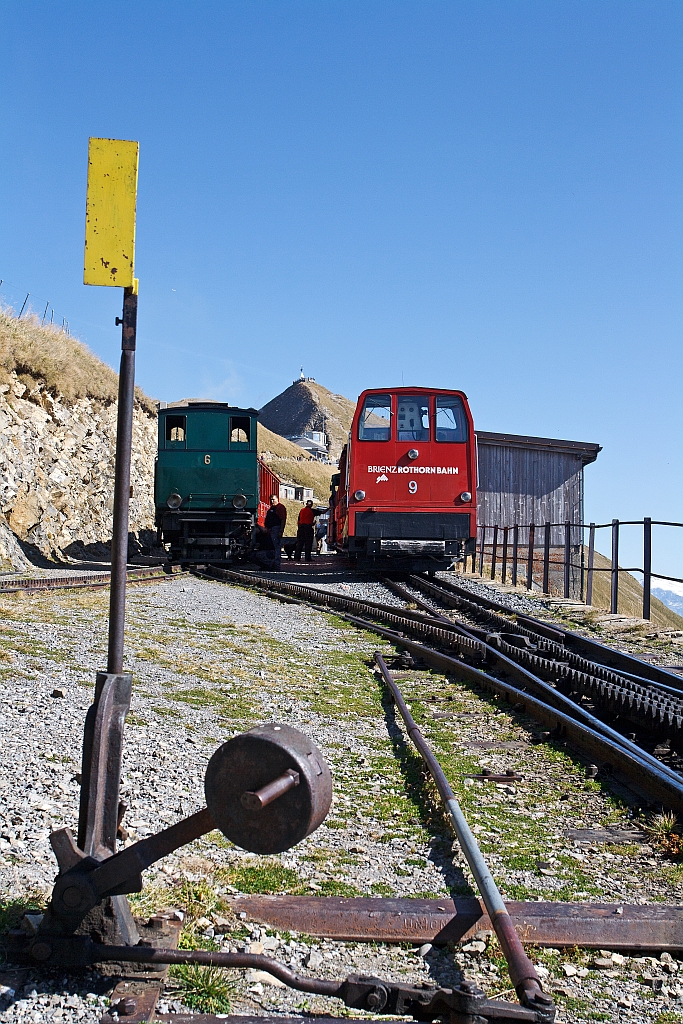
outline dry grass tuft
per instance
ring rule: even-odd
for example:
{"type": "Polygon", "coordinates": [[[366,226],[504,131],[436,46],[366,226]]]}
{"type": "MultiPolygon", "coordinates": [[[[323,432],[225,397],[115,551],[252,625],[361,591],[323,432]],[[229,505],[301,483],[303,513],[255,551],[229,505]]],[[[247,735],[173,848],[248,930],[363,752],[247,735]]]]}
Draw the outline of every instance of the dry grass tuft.
{"type": "Polygon", "coordinates": [[[674,812],[664,812],[652,816],[648,822],[643,825],[643,829],[649,836],[652,844],[657,846],[666,855],[673,858],[680,858],[683,854],[683,829],[674,812]]]}
{"type": "MultiPolygon", "coordinates": [[[[100,360],[82,343],[55,326],[41,326],[36,316],[17,318],[10,309],[0,308],[0,383],[9,383],[12,371],[31,391],[40,385],[55,398],[61,397],[67,405],[85,397],[107,404],[116,402],[118,387],[118,374],[100,360]]],[[[151,414],[156,414],[156,404],[140,390],[136,388],[136,396],[141,407],[151,414]]]]}

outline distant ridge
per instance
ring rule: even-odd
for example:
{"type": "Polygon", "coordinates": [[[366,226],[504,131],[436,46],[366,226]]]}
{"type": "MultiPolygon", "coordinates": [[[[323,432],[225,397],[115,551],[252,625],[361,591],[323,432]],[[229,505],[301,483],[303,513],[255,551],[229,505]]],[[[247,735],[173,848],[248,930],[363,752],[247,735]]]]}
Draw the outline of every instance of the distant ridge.
{"type": "Polygon", "coordinates": [[[300,435],[312,430],[316,431],[325,430],[330,442],[330,456],[334,461],[338,459],[349,432],[356,403],[331,391],[310,379],[296,381],[262,408],[259,415],[260,424],[282,436],[300,435]]]}

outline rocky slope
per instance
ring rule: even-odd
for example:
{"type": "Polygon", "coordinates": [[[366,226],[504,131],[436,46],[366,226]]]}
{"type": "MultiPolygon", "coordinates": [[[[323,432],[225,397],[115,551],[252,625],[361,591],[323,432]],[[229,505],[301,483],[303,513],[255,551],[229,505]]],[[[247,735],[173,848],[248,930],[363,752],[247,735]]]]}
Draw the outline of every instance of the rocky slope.
{"type": "MultiPolygon", "coordinates": [[[[38,383],[31,390],[13,373],[8,383],[0,384],[0,507],[5,518],[3,559],[16,567],[19,545],[9,539],[7,530],[31,549],[47,558],[105,556],[111,533],[117,406],[84,396],[70,405],[60,396],[54,397],[38,383]]],[[[131,549],[149,544],[154,517],[152,498],[154,456],[156,445],[156,418],[138,405],[135,411],[132,466],[131,549]]]]}
{"type": "Polygon", "coordinates": [[[355,402],[333,392],[309,379],[295,382],[283,392],[268,403],[260,410],[260,422],[270,430],[281,435],[296,435],[312,430],[326,430],[330,443],[330,455],[333,460],[337,460],[346,441],[355,408],[355,402]]]}
{"type": "MultiPolygon", "coordinates": [[[[36,321],[18,319],[5,312],[0,313],[0,547],[2,569],[26,569],[27,556],[52,559],[106,556],[111,532],[117,405],[117,375],[76,340],[58,330],[41,327],[36,321]]],[[[131,550],[139,550],[151,542],[154,516],[152,498],[154,455],[156,447],[156,412],[154,402],[138,391],[134,418],[131,515],[131,550]]]]}

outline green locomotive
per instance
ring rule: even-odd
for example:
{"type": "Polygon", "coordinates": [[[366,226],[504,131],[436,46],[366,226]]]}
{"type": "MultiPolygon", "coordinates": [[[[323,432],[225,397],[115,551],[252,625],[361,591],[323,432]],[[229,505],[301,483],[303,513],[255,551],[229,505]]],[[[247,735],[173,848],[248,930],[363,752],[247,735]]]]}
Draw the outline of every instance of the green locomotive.
{"type": "Polygon", "coordinates": [[[223,563],[237,561],[249,548],[254,525],[259,515],[259,483],[278,494],[279,481],[257,457],[257,410],[238,408],[220,402],[187,399],[180,402],[160,405],[158,416],[158,451],[155,467],[155,510],[159,542],[166,547],[171,561],[185,563],[223,563]]]}

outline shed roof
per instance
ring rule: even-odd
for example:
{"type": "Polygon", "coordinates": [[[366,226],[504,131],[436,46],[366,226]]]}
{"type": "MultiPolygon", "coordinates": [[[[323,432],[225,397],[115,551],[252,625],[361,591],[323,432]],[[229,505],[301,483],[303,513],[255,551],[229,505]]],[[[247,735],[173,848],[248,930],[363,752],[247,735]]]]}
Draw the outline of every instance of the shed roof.
{"type": "Polygon", "coordinates": [[[599,444],[566,440],[476,430],[476,436],[479,444],[504,447],[512,447],[542,451],[551,451],[566,454],[572,454],[581,459],[583,466],[595,461],[602,448],[599,444]]]}

